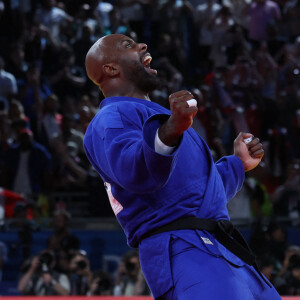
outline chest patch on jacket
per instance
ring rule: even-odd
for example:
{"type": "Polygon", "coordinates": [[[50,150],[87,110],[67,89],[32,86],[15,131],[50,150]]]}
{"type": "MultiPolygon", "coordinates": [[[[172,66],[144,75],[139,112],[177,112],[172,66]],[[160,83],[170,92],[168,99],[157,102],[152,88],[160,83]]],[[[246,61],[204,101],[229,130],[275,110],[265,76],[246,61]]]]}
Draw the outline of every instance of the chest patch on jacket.
{"type": "Polygon", "coordinates": [[[109,183],[105,182],[104,184],[106,189],[111,206],[114,213],[116,215],[122,211],[123,210],[123,206],[116,200],[112,194],[111,189],[111,185],[109,183]]]}

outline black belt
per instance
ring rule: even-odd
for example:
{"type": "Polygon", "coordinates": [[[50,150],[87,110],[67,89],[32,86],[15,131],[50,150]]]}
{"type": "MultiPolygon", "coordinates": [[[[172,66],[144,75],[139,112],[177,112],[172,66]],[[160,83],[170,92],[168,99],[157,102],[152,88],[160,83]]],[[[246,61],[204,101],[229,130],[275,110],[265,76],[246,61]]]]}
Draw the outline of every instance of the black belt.
{"type": "Polygon", "coordinates": [[[151,231],[142,236],[141,240],[160,233],[172,231],[176,230],[189,229],[195,229],[204,230],[209,232],[215,234],[216,239],[224,246],[234,254],[246,263],[251,266],[253,266],[265,282],[271,287],[270,283],[265,279],[259,270],[257,265],[255,256],[241,234],[234,226],[230,221],[226,220],[217,220],[204,219],[193,217],[188,217],[186,218],[180,219],[163,226],[157,229],[151,231]]]}

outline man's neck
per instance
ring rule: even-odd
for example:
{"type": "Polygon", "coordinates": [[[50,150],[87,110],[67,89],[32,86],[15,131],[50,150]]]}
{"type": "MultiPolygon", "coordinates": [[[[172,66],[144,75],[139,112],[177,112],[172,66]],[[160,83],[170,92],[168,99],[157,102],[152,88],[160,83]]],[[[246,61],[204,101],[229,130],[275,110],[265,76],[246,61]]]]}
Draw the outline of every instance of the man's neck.
{"type": "Polygon", "coordinates": [[[116,82],[111,82],[109,83],[104,81],[99,87],[105,97],[105,98],[112,97],[129,97],[143,99],[149,101],[150,101],[149,94],[143,91],[142,91],[129,83],[125,82],[124,83],[116,82]]]}
{"type": "Polygon", "coordinates": [[[151,101],[148,94],[137,93],[133,93],[127,92],[129,93],[106,93],[105,96],[106,98],[111,97],[130,97],[134,98],[143,99],[149,101],[151,101]]]}

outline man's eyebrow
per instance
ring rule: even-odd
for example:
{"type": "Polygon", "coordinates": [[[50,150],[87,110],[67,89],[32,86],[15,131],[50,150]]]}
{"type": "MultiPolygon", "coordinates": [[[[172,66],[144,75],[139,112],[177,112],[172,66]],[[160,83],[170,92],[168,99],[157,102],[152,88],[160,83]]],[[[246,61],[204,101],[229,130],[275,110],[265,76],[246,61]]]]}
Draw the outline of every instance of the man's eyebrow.
{"type": "Polygon", "coordinates": [[[133,43],[134,43],[134,41],[130,39],[125,39],[127,40],[122,40],[121,42],[122,44],[126,42],[133,43]]]}

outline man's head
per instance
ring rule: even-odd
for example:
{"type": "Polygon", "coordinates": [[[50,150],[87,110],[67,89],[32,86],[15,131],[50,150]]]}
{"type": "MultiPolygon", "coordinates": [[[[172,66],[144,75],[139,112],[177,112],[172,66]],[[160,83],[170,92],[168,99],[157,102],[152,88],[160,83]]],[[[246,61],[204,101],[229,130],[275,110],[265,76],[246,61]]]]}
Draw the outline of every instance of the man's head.
{"type": "Polygon", "coordinates": [[[150,68],[151,57],[147,50],[147,45],[142,43],[136,43],[130,38],[124,35],[118,34],[113,34],[100,38],[90,49],[86,57],[86,69],[88,76],[95,84],[99,86],[105,96],[131,96],[139,94],[147,94],[158,86],[159,80],[157,77],[157,71],[150,68]]]}

